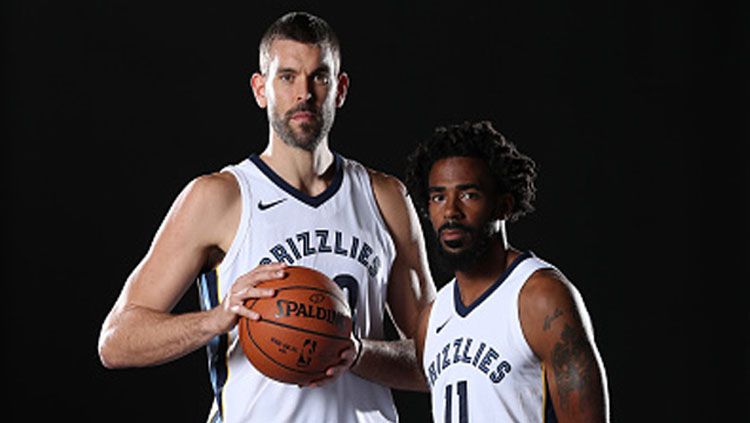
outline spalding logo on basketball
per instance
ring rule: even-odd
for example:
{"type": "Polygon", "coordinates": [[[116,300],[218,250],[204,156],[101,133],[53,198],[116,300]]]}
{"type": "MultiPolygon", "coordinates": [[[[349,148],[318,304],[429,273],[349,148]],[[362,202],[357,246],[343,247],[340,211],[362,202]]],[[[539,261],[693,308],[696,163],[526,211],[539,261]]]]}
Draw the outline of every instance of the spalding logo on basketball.
{"type": "Polygon", "coordinates": [[[275,289],[276,295],[269,298],[251,299],[245,302],[246,307],[259,313],[262,317],[258,322],[241,317],[238,328],[240,343],[244,352],[254,367],[267,376],[281,382],[302,385],[324,377],[327,369],[340,361],[340,353],[349,345],[352,326],[351,313],[344,292],[325,275],[313,269],[299,266],[285,267],[286,277],[259,283],[259,287],[275,289]]]}

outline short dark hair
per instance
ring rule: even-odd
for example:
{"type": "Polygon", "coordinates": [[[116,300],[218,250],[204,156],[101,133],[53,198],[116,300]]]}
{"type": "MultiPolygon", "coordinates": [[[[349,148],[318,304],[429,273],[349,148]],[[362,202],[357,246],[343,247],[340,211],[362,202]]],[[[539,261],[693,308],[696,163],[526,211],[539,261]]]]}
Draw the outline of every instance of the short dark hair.
{"type": "Polygon", "coordinates": [[[514,144],[506,139],[501,133],[494,129],[490,121],[466,122],[460,124],[436,128],[431,138],[419,143],[408,159],[405,181],[415,204],[422,214],[427,216],[429,174],[434,163],[442,159],[452,157],[471,157],[485,160],[498,188],[500,194],[510,193],[514,201],[508,220],[513,221],[534,210],[532,203],[535,198],[536,188],[534,184],[536,176],[536,165],[531,158],[519,152],[514,144]]]}
{"type": "Polygon", "coordinates": [[[261,39],[259,47],[259,60],[261,72],[266,74],[270,60],[270,51],[272,43],[277,40],[290,40],[310,44],[316,44],[322,48],[329,47],[333,55],[336,68],[332,71],[337,74],[340,68],[341,56],[338,38],[328,23],[322,19],[306,12],[290,12],[277,19],[266,31],[261,39]]]}

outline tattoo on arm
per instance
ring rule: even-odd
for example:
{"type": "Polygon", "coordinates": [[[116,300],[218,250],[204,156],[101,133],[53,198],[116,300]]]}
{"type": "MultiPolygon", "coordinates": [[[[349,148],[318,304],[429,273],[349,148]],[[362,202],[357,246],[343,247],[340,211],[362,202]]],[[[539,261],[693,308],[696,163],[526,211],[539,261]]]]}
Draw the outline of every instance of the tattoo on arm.
{"type": "Polygon", "coordinates": [[[545,331],[549,330],[551,328],[551,324],[555,319],[563,314],[563,313],[559,308],[555,308],[555,310],[552,316],[549,315],[545,316],[543,328],[544,332],[545,331]]]}
{"type": "Polygon", "coordinates": [[[562,331],[560,339],[554,347],[552,354],[552,366],[557,386],[560,407],[566,411],[570,405],[570,395],[578,392],[579,407],[586,403],[587,389],[594,377],[593,358],[589,349],[587,339],[584,333],[576,331],[567,324],[562,331]]]}

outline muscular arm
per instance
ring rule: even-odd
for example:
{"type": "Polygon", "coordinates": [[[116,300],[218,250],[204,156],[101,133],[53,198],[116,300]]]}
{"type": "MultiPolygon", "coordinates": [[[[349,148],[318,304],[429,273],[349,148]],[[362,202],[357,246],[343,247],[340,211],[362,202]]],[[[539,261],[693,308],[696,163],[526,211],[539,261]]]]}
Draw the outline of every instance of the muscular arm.
{"type": "Polygon", "coordinates": [[[420,312],[434,300],[435,288],[430,274],[419,220],[402,184],[395,178],[373,172],[371,174],[374,191],[379,207],[396,246],[396,255],[390,275],[387,300],[389,310],[402,339],[398,341],[386,341],[364,340],[360,359],[352,371],[365,378],[398,389],[426,391],[427,387],[416,354],[414,339],[417,334],[420,312]]]}
{"type": "Polygon", "coordinates": [[[421,369],[423,374],[424,372],[420,364],[423,362],[424,349],[427,333],[429,323],[429,319],[431,310],[434,303],[431,303],[423,309],[420,315],[419,320],[419,325],[417,330],[417,334],[415,338],[416,356],[417,362],[421,369]]]}
{"type": "MultiPolygon", "coordinates": [[[[189,184],[177,198],[157,233],[149,251],[127,280],[119,297],[103,324],[99,341],[99,353],[102,363],[108,368],[157,365],[181,357],[204,345],[213,337],[230,329],[236,322],[238,314],[248,314],[236,307],[238,299],[233,302],[227,301],[213,310],[176,315],[169,313],[189,287],[203,267],[209,264],[209,255],[227,250],[238,225],[241,208],[239,189],[233,177],[227,174],[216,174],[198,178],[189,184]]],[[[258,294],[254,291],[245,294],[258,294]]]]}
{"type": "Polygon", "coordinates": [[[560,422],[608,422],[608,402],[606,380],[603,364],[595,345],[591,323],[581,297],[575,289],[559,272],[552,270],[542,270],[535,273],[525,285],[519,297],[519,305],[522,328],[531,348],[542,361],[544,370],[556,416],[560,422]]]}

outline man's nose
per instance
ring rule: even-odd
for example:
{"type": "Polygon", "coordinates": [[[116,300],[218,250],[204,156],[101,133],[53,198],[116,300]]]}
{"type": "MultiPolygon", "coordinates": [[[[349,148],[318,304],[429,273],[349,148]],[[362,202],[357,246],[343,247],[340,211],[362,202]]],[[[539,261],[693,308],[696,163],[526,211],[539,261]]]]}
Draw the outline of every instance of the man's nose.
{"type": "Polygon", "coordinates": [[[458,196],[449,194],[446,198],[444,212],[444,218],[451,220],[460,220],[463,216],[463,214],[458,196]]]}
{"type": "Polygon", "coordinates": [[[312,97],[312,93],[311,89],[312,85],[307,78],[298,78],[296,98],[298,102],[305,102],[309,101],[312,97]]]}

